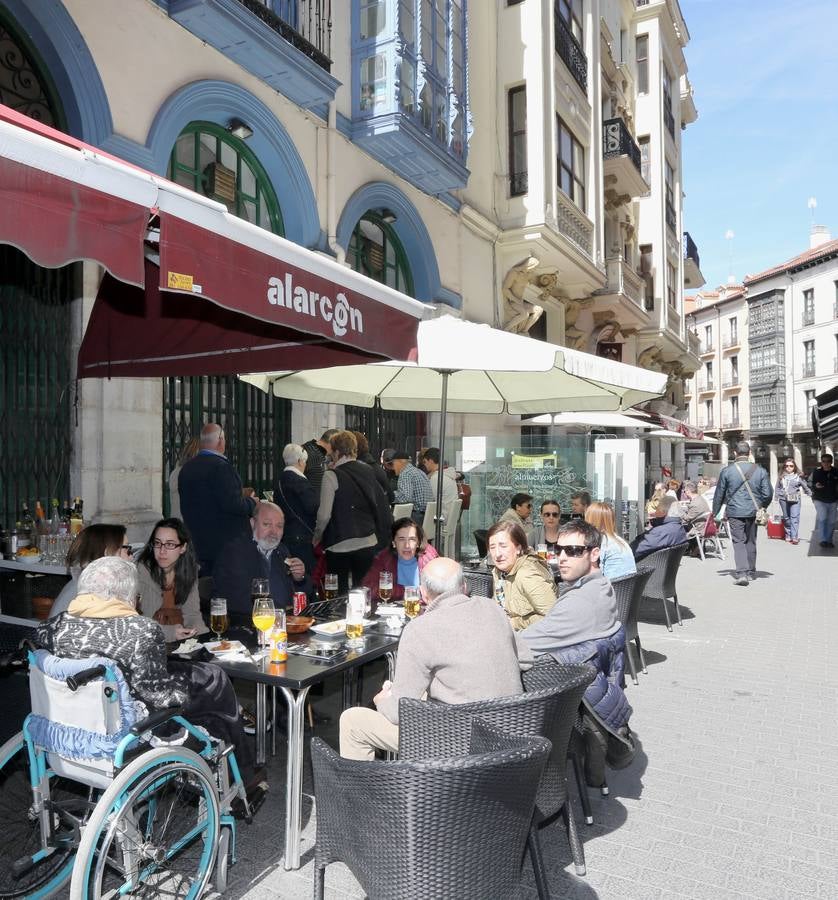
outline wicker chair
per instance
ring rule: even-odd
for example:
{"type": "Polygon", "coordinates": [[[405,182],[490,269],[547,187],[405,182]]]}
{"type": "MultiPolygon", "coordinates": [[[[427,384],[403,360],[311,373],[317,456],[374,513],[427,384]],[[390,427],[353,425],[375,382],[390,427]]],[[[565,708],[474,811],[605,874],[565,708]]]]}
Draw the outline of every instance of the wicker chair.
{"type": "Polygon", "coordinates": [[[480,572],[472,570],[465,570],[464,575],[465,583],[470,596],[476,596],[494,598],[494,584],[491,572],[480,572]]]}
{"type": "Polygon", "coordinates": [[[385,762],[363,762],[343,759],[317,737],[311,743],[317,817],[314,877],[314,899],[323,900],[326,865],[340,860],[350,868],[370,900],[468,900],[475,897],[513,897],[520,886],[522,865],[540,779],[550,753],[550,741],[536,736],[513,736],[476,721],[462,755],[444,759],[385,762]]]}
{"type": "MultiPolygon", "coordinates": [[[[554,682],[545,689],[519,695],[471,703],[452,705],[401,698],[399,708],[399,751],[402,759],[437,758],[464,751],[468,745],[472,720],[476,718],[518,735],[539,734],[551,740],[552,751],[539,788],[529,845],[540,898],[550,897],[540,851],[538,828],[543,820],[562,812],[577,874],[585,874],[584,850],[577,833],[575,820],[568,800],[566,776],[568,744],[584,691],[593,679],[595,671],[587,665],[562,666],[563,684],[554,682]]],[[[499,891],[491,896],[504,896],[499,891]]],[[[483,896],[475,891],[472,896],[483,896]]]]}
{"type": "Polygon", "coordinates": [[[616,597],[618,612],[618,617],[625,630],[626,640],[626,657],[633,681],[636,686],[638,682],[635,660],[632,655],[631,640],[635,643],[641,669],[643,673],[647,674],[644,652],[640,642],[637,624],[639,609],[646,585],[652,575],[650,571],[642,571],[635,574],[620,577],[611,581],[616,597]]]}
{"type": "Polygon", "coordinates": [[[661,600],[668,630],[673,631],[667,602],[668,598],[673,600],[676,614],[679,625],[683,626],[676,588],[676,578],[681,561],[688,548],[688,543],[683,543],[673,547],[660,550],[653,553],[639,561],[637,568],[638,572],[650,572],[651,576],[644,590],[643,597],[661,600]]]}

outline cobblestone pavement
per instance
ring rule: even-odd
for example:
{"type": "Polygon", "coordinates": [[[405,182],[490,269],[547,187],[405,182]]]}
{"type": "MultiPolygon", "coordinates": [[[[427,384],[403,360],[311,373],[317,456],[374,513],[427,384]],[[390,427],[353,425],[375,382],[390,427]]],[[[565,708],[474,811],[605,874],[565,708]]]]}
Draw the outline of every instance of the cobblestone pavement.
{"type": "MultiPolygon", "coordinates": [[[[838,670],[832,657],[838,626],[836,550],[822,550],[809,537],[815,520],[810,504],[804,511],[801,543],[797,546],[759,536],[758,579],[747,588],[732,585],[730,550],[726,561],[685,559],[677,582],[685,621],[668,633],[657,608],[644,611],[640,629],[649,671],[627,689],[634,711],[631,723],[643,746],[631,768],[610,774],[610,797],[591,791],[596,824],[581,827],[587,862],[587,877],[575,877],[563,829],[551,825],[542,836],[554,897],[617,900],[661,898],[838,898],[838,723],[838,670]]],[[[230,898],[311,898],[315,827],[309,772],[305,780],[303,869],[287,873],[282,867],[284,807],[284,759],[279,755],[271,765],[272,794],[252,826],[240,829],[239,863],[231,869],[230,898]]],[[[332,900],[364,897],[356,881],[343,866],[328,867],[326,896],[332,900]]],[[[317,733],[335,742],[335,708],[328,696],[315,699],[315,708],[332,719],[317,726],[317,733]]],[[[373,693],[382,676],[371,672],[365,679],[365,696],[373,693]]],[[[528,870],[526,900],[537,896],[528,870]]]]}

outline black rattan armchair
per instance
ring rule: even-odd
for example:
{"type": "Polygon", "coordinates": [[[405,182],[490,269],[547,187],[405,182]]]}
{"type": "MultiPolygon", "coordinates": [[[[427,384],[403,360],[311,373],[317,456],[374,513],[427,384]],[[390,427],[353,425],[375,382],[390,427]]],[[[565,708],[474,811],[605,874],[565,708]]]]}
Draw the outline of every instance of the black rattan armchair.
{"type": "Polygon", "coordinates": [[[670,548],[659,550],[640,560],[637,565],[637,572],[651,572],[651,576],[644,590],[643,596],[648,598],[661,600],[668,630],[672,631],[671,619],[667,603],[668,598],[673,600],[678,623],[683,626],[676,588],[676,579],[681,561],[688,548],[689,543],[683,543],[670,548]]]}
{"type": "Polygon", "coordinates": [[[550,741],[538,736],[512,736],[488,724],[474,722],[464,754],[444,759],[360,762],[341,758],[317,737],[311,743],[317,817],[313,898],[323,900],[326,865],[336,861],[345,862],[371,900],[469,900],[476,897],[513,897],[520,885],[522,864],[539,784],[550,752],[550,741]]]}
{"type": "Polygon", "coordinates": [[[462,753],[468,745],[472,720],[476,718],[514,734],[539,734],[551,740],[552,751],[539,788],[529,845],[540,898],[549,896],[538,837],[538,828],[542,821],[562,812],[577,874],[585,874],[584,849],[578,836],[574,817],[568,801],[566,775],[568,745],[583,694],[594,677],[594,670],[587,665],[559,666],[565,676],[563,684],[554,683],[546,689],[509,697],[463,704],[452,705],[402,698],[399,707],[399,751],[402,759],[443,757],[452,753],[462,753]]]}
{"type": "Polygon", "coordinates": [[[647,674],[644,652],[640,642],[637,623],[640,606],[646,585],[651,576],[651,571],[645,570],[634,574],[616,578],[611,581],[616,597],[618,612],[618,617],[625,630],[626,649],[625,654],[634,684],[638,684],[637,671],[634,659],[632,655],[631,640],[635,642],[636,649],[642,673],[647,674]]]}

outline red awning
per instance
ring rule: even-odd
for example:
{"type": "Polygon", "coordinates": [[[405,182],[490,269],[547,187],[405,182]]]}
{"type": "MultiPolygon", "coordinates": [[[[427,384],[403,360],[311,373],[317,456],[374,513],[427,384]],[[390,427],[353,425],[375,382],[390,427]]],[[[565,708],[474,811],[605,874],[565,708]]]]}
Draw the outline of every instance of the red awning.
{"type": "Polygon", "coordinates": [[[143,284],[143,240],[148,224],[150,206],[156,201],[157,189],[152,176],[138,169],[114,162],[112,158],[0,105],[0,243],[13,244],[40,265],[53,268],[84,259],[95,260],[124,282],[143,284]]]}
{"type": "Polygon", "coordinates": [[[224,206],[122,161],[0,106],[0,242],[15,245],[41,265],[59,266],[78,259],[96,260],[112,274],[104,278],[79,352],[79,376],[143,376],[238,373],[337,365],[383,358],[407,358],[415,347],[417,323],[428,312],[425,306],[334,261],[230,215],[224,206]],[[160,214],[160,268],[144,259],[150,214],[160,214]]]}

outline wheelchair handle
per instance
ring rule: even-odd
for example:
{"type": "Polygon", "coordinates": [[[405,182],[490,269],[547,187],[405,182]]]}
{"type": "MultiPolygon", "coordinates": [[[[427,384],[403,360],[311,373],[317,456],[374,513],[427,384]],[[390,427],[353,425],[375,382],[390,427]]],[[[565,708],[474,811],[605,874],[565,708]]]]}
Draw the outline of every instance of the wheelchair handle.
{"type": "Polygon", "coordinates": [[[72,676],[68,676],[65,681],[68,688],[74,692],[80,687],[106,674],[107,670],[106,665],[99,665],[94,667],[84,670],[72,676]]]}

